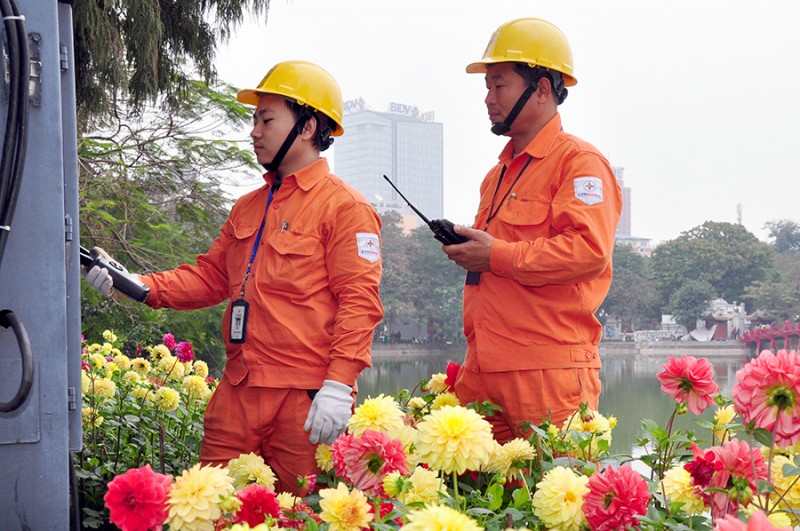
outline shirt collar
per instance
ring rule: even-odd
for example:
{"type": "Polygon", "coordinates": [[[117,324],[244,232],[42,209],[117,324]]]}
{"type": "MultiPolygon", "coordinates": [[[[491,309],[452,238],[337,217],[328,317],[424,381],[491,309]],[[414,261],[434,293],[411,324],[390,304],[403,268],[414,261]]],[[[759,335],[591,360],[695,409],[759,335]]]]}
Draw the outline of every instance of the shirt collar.
{"type": "MultiPolygon", "coordinates": [[[[521,152],[525,152],[532,157],[541,159],[545,157],[556,137],[562,129],[560,114],[557,112],[543,127],[530,142],[521,152]]],[[[499,157],[500,162],[507,163],[514,157],[512,141],[509,141],[501,153],[499,157]]]]}
{"type": "MultiPolygon", "coordinates": [[[[303,168],[291,174],[283,176],[283,184],[290,180],[294,180],[299,188],[305,191],[309,190],[320,181],[323,177],[329,173],[329,166],[326,158],[320,157],[319,159],[303,168]]],[[[271,186],[275,179],[276,175],[274,171],[269,171],[262,175],[266,183],[271,186]]]]}

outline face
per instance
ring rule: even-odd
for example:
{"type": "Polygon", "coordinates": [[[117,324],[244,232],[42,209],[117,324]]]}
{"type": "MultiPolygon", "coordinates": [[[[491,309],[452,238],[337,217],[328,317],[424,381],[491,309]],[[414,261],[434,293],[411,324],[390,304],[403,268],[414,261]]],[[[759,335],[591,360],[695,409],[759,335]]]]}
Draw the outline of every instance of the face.
{"type": "Polygon", "coordinates": [[[261,96],[253,117],[253,128],[250,134],[253,141],[253,148],[257,159],[260,164],[267,164],[272,161],[296,122],[296,118],[286,105],[284,99],[276,95],[266,94],[261,96]]]}
{"type": "Polygon", "coordinates": [[[523,78],[514,71],[513,63],[488,64],[485,78],[487,93],[485,100],[490,120],[494,124],[503,122],[511,111],[526,88],[523,78]]]}

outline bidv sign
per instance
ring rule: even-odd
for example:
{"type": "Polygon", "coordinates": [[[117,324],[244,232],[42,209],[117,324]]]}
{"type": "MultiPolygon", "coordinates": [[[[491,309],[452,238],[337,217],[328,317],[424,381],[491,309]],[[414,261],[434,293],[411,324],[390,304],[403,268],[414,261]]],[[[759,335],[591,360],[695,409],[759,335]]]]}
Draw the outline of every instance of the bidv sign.
{"type": "Polygon", "coordinates": [[[435,117],[434,111],[423,113],[422,114],[417,106],[393,102],[389,103],[389,112],[399,114],[401,114],[417,118],[424,121],[433,121],[435,117]]]}
{"type": "Polygon", "coordinates": [[[354,99],[348,100],[344,102],[344,114],[356,112],[363,110],[365,106],[365,102],[363,98],[354,99]]]}

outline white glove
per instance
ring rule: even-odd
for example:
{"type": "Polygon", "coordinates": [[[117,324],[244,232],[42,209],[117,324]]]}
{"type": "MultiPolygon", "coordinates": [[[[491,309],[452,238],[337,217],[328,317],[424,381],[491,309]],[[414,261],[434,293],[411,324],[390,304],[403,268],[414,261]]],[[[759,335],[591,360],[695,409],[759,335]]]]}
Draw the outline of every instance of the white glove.
{"type": "Polygon", "coordinates": [[[305,431],[311,431],[309,441],[313,444],[320,442],[328,444],[332,444],[338,436],[342,434],[352,413],[353,399],[351,395],[352,391],[351,387],[339,382],[331,380],[325,380],[322,387],[317,393],[312,402],[304,427],[305,431]]]}
{"type": "MultiPolygon", "coordinates": [[[[130,299],[126,295],[113,289],[113,279],[107,270],[95,264],[87,273],[82,267],[82,272],[84,272],[87,283],[97,290],[106,297],[113,297],[117,300],[124,299],[130,299]]],[[[114,261],[109,254],[99,247],[92,248],[103,258],[108,261],[114,261]]],[[[119,263],[119,267],[127,274],[128,270],[119,263]]],[[[131,277],[138,280],[138,275],[132,273],[131,277]]]]}

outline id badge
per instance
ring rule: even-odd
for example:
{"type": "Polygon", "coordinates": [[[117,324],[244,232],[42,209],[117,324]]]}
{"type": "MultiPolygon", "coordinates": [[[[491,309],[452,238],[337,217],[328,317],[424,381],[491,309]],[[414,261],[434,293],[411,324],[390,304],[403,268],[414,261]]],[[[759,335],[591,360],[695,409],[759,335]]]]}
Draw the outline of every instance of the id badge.
{"type": "Polygon", "coordinates": [[[468,271],[466,275],[465,285],[477,285],[480,281],[481,273],[479,272],[468,271]]]}
{"type": "Polygon", "coordinates": [[[246,338],[246,332],[247,316],[249,304],[244,299],[240,299],[233,302],[231,306],[230,338],[229,339],[231,343],[244,343],[246,338]]]}

